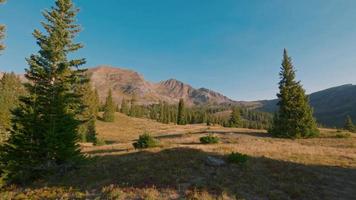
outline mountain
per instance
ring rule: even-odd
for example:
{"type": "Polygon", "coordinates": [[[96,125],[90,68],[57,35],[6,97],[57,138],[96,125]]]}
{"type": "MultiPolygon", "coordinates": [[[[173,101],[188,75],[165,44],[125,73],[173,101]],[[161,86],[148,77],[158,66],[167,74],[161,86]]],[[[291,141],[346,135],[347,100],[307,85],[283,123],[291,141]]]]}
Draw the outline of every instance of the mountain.
{"type": "MultiPolygon", "coordinates": [[[[318,122],[319,123],[331,127],[342,127],[347,115],[349,115],[354,119],[356,119],[356,85],[349,84],[331,88],[310,94],[309,97],[310,103],[314,110],[314,115],[318,122]]],[[[273,112],[277,110],[277,106],[276,105],[278,101],[277,99],[271,100],[259,101],[258,109],[262,111],[269,112],[273,112]]]]}
{"type": "Polygon", "coordinates": [[[104,101],[108,91],[111,87],[113,94],[113,98],[117,103],[121,102],[123,98],[128,99],[134,98],[137,103],[142,104],[148,104],[157,103],[160,101],[165,101],[169,103],[177,103],[182,97],[188,105],[215,104],[232,104],[236,102],[217,92],[204,88],[196,89],[189,85],[175,79],[171,79],[157,83],[146,81],[142,75],[134,71],[120,68],[105,66],[98,66],[100,67],[90,68],[87,72],[91,80],[93,87],[97,89],[101,101],[104,101]]]}
{"type": "MultiPolygon", "coordinates": [[[[179,99],[183,98],[187,105],[222,104],[231,104],[238,105],[273,113],[277,110],[277,99],[272,100],[254,101],[249,102],[237,101],[232,100],[225,96],[217,92],[204,88],[196,89],[189,85],[175,79],[171,79],[155,83],[145,80],[141,74],[131,70],[107,66],[98,66],[100,67],[90,68],[87,72],[91,80],[93,87],[97,89],[101,101],[104,102],[108,91],[111,87],[115,103],[121,103],[123,98],[128,100],[133,99],[139,104],[144,104],[146,105],[156,103],[160,101],[165,101],[172,104],[178,103],[179,99]]],[[[346,116],[349,115],[356,120],[356,85],[348,84],[316,92],[309,95],[310,103],[314,110],[314,116],[320,124],[330,127],[342,127],[346,116]]],[[[23,75],[19,75],[22,81],[26,81],[23,75]]],[[[0,71],[0,77],[3,75],[0,71]]]]}

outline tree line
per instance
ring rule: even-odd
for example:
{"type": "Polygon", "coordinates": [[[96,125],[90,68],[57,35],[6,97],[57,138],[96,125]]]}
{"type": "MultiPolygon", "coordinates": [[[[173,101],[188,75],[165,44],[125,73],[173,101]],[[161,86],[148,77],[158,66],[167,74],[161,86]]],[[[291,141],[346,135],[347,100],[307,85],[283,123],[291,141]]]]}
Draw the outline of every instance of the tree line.
{"type": "Polygon", "coordinates": [[[103,110],[104,114],[103,120],[106,121],[111,122],[114,117],[114,112],[120,112],[130,117],[145,118],[154,120],[158,122],[169,124],[172,123],[180,125],[191,124],[195,124],[220,125],[226,127],[235,127],[261,129],[267,129],[271,126],[272,118],[272,114],[257,111],[252,109],[230,105],[217,105],[213,106],[209,105],[191,106],[187,106],[184,100],[181,98],[177,104],[171,104],[162,100],[158,104],[144,105],[138,104],[134,97],[132,100],[123,99],[120,106],[118,104],[115,110],[115,104],[112,100],[111,91],[110,89],[107,98],[102,110],[103,110]],[[112,116],[109,120],[106,116],[112,116]]]}

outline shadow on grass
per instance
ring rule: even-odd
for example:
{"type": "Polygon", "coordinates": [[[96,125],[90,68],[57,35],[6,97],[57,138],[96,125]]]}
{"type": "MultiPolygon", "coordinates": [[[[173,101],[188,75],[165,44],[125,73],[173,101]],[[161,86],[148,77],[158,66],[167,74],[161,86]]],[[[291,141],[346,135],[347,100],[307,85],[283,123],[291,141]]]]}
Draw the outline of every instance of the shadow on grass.
{"type": "Polygon", "coordinates": [[[101,149],[84,152],[87,154],[92,154],[93,156],[93,154],[108,153],[112,153],[125,152],[129,150],[127,149],[118,149],[114,148],[116,149],[112,148],[114,149],[101,149]]]}
{"type": "Polygon", "coordinates": [[[154,187],[159,190],[170,189],[182,191],[190,191],[194,190],[205,191],[214,196],[218,196],[224,193],[230,196],[248,199],[351,199],[356,196],[356,169],[351,169],[335,167],[305,165],[259,157],[249,157],[248,162],[242,166],[227,163],[218,167],[207,164],[207,158],[211,157],[227,161],[225,156],[190,148],[173,148],[156,152],[144,151],[129,153],[121,155],[109,155],[96,157],[78,171],[74,171],[54,181],[45,184],[51,186],[64,186],[78,188],[82,190],[89,190],[101,188],[113,184],[123,188],[127,187],[142,188],[154,187]]]}
{"type": "Polygon", "coordinates": [[[159,136],[155,136],[156,139],[169,139],[180,138],[185,137],[191,135],[212,134],[228,135],[230,134],[247,135],[257,137],[264,137],[262,138],[272,137],[272,135],[267,133],[253,132],[232,131],[227,130],[225,131],[207,130],[204,131],[192,132],[184,133],[180,133],[168,134],[159,136]]]}

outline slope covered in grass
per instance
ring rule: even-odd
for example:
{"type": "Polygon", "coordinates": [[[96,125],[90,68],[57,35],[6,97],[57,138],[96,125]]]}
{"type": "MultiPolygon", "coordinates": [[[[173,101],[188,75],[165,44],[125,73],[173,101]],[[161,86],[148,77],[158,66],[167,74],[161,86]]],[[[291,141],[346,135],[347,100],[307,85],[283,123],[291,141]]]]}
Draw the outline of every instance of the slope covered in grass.
{"type": "Polygon", "coordinates": [[[264,131],[235,128],[209,127],[201,125],[181,126],[161,124],[144,119],[131,118],[117,113],[116,121],[112,123],[98,122],[98,128],[99,136],[115,143],[103,146],[83,147],[83,151],[88,155],[89,159],[81,168],[64,175],[57,175],[50,178],[25,187],[12,187],[1,189],[0,196],[4,199],[106,199],[254,199],[351,199],[356,195],[356,136],[330,129],[322,129],[320,138],[294,140],[273,138],[264,131]],[[131,144],[147,129],[151,131],[153,136],[160,142],[160,147],[144,150],[135,150],[131,144]],[[247,155],[247,162],[242,165],[227,162],[231,152],[238,152],[247,155]],[[212,134],[220,139],[218,144],[201,144],[198,138],[212,134]],[[212,159],[224,162],[222,165],[215,165],[208,162],[212,159]]]}

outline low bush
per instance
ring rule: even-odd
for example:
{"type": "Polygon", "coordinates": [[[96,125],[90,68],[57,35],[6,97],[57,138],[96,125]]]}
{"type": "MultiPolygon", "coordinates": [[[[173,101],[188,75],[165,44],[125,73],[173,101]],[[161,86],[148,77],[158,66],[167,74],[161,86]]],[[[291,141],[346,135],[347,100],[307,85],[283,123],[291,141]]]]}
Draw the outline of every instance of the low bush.
{"type": "Polygon", "coordinates": [[[209,136],[204,136],[200,138],[200,142],[204,144],[215,144],[219,142],[219,138],[211,134],[207,135],[209,136]]]}
{"type": "Polygon", "coordinates": [[[136,149],[140,149],[156,147],[159,145],[159,142],[150,135],[151,134],[146,133],[144,134],[139,136],[139,138],[137,142],[133,143],[134,148],[136,149]]]}
{"type": "Polygon", "coordinates": [[[248,158],[248,156],[247,155],[236,152],[237,153],[233,152],[228,156],[228,158],[227,159],[229,163],[237,164],[241,165],[247,162],[248,158]]]}
{"type": "Polygon", "coordinates": [[[337,138],[350,138],[351,136],[351,134],[349,133],[338,133],[334,136],[337,138]]]}
{"type": "Polygon", "coordinates": [[[105,139],[97,138],[96,142],[93,144],[96,146],[101,146],[106,145],[106,141],[104,140],[105,139]]]}

